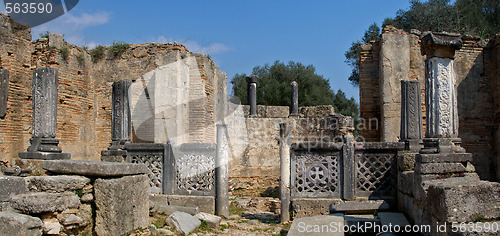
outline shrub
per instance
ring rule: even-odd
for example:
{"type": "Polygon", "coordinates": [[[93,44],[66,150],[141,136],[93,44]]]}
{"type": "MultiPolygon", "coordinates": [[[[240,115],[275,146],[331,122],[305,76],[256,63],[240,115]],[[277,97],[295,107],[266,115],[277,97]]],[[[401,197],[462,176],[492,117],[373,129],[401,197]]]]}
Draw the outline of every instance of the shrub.
{"type": "Polygon", "coordinates": [[[69,52],[69,47],[65,46],[61,48],[60,51],[61,55],[63,59],[63,60],[67,61],[69,57],[70,51],[69,52]]]}
{"type": "Polygon", "coordinates": [[[130,48],[130,45],[126,43],[120,41],[116,41],[114,42],[113,43],[111,47],[110,45],[110,51],[112,54],[114,58],[120,57],[126,50],[130,48]]]}
{"type": "Polygon", "coordinates": [[[95,48],[91,50],[90,49],[91,61],[95,63],[103,58],[104,58],[105,51],[105,47],[101,45],[100,45],[95,48]]]}

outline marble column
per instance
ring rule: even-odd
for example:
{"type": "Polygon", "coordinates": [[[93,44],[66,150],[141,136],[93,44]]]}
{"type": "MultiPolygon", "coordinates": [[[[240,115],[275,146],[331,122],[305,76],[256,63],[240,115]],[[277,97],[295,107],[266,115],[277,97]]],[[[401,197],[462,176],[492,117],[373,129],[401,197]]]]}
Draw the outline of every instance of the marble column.
{"type": "Polygon", "coordinates": [[[286,222],[290,220],[290,205],[291,201],[290,197],[290,179],[291,171],[290,148],[291,142],[290,125],[287,123],[280,123],[280,138],[279,142],[280,164],[280,191],[281,211],[280,222],[286,222]]]}
{"type": "Polygon", "coordinates": [[[227,125],[223,124],[217,124],[217,133],[216,140],[217,138],[216,159],[216,172],[215,170],[216,178],[216,186],[215,207],[215,211],[218,216],[229,217],[229,193],[228,180],[229,174],[228,170],[229,156],[228,137],[227,130],[227,125]]]}
{"type": "Polygon", "coordinates": [[[293,81],[291,84],[291,98],[290,113],[290,117],[297,117],[299,116],[298,107],[298,85],[296,81],[293,81]]]}
{"type": "Polygon", "coordinates": [[[40,68],[34,70],[33,75],[32,87],[33,105],[33,134],[30,140],[31,145],[26,152],[19,153],[20,158],[25,159],[43,159],[47,160],[52,159],[70,159],[70,154],[66,153],[62,153],[61,147],[58,147],[59,140],[55,138],[57,129],[57,101],[58,94],[57,90],[58,84],[58,68],[40,68]]]}
{"type": "Polygon", "coordinates": [[[249,116],[252,118],[254,118],[258,116],[257,114],[256,93],[256,88],[257,90],[256,83],[259,77],[256,75],[251,75],[246,77],[247,84],[247,100],[250,107],[250,111],[249,116]]]}
{"type": "Polygon", "coordinates": [[[422,54],[426,56],[425,90],[426,118],[426,138],[423,143],[427,148],[436,149],[431,152],[451,152],[455,145],[458,151],[464,151],[455,144],[460,144],[458,137],[458,119],[456,74],[454,70],[454,59],[455,51],[462,47],[461,35],[444,33],[428,33],[422,37],[422,54]]]}

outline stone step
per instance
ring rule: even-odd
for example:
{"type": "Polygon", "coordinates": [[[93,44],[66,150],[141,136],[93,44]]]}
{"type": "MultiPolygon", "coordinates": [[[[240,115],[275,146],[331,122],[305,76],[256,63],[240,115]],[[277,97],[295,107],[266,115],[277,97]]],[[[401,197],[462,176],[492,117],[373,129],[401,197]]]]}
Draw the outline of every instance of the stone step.
{"type": "Polygon", "coordinates": [[[391,208],[388,202],[384,200],[367,200],[369,201],[355,202],[337,202],[330,205],[330,214],[340,213],[349,214],[368,214],[376,212],[374,211],[380,212],[385,211],[389,211],[391,208]]]}
{"type": "Polygon", "coordinates": [[[342,231],[342,226],[344,222],[344,218],[342,214],[337,214],[335,215],[321,215],[309,217],[294,219],[290,228],[287,235],[290,236],[302,236],[315,235],[319,236],[324,235],[339,236],[343,236],[344,234],[342,231]]]}
{"type": "Polygon", "coordinates": [[[366,214],[360,215],[361,214],[357,215],[345,215],[344,218],[344,223],[347,225],[354,225],[363,224],[369,222],[370,222],[375,225],[376,223],[377,225],[381,223],[380,219],[376,216],[372,214],[370,215],[366,214]]]}

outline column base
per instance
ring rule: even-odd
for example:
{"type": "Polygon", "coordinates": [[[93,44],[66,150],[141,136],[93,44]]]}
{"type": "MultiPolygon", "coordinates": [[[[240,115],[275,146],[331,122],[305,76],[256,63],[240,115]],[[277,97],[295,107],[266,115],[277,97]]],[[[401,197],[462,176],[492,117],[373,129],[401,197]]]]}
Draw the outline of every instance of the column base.
{"type": "Polygon", "coordinates": [[[462,142],[460,138],[425,138],[424,140],[423,138],[423,143],[424,147],[418,153],[425,154],[449,153],[463,153],[467,152],[465,150],[461,145],[462,142]]]}
{"type": "Polygon", "coordinates": [[[101,152],[101,161],[110,162],[125,162],[125,159],[127,155],[127,151],[125,150],[104,150],[102,151],[101,152]]]}
{"type": "Polygon", "coordinates": [[[32,137],[30,140],[31,146],[27,148],[27,152],[21,152],[18,154],[21,159],[27,159],[50,160],[57,160],[70,159],[72,154],[66,153],[62,153],[62,149],[58,145],[60,140],[55,138],[37,137],[32,137]]]}

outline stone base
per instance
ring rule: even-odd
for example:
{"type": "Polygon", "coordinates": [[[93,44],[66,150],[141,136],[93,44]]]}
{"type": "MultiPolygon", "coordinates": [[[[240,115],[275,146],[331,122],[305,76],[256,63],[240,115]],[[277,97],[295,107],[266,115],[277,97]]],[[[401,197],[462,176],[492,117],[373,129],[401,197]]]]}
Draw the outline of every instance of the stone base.
{"type": "Polygon", "coordinates": [[[71,158],[71,154],[67,153],[60,153],[42,152],[22,152],[18,154],[21,159],[30,159],[49,160],[58,160],[69,159],[71,158]]]}
{"type": "Polygon", "coordinates": [[[423,139],[423,143],[424,147],[419,151],[422,154],[427,154],[448,153],[465,153],[465,150],[461,145],[462,142],[460,138],[425,138],[427,139],[423,139]]]}
{"type": "Polygon", "coordinates": [[[102,151],[101,152],[101,161],[110,162],[125,162],[126,157],[127,155],[127,151],[123,150],[104,150],[102,151]]]}
{"type": "Polygon", "coordinates": [[[291,200],[292,209],[291,210],[294,219],[297,218],[310,216],[321,215],[326,215],[330,213],[330,205],[337,202],[344,202],[340,199],[320,198],[297,198],[291,200]]]}

